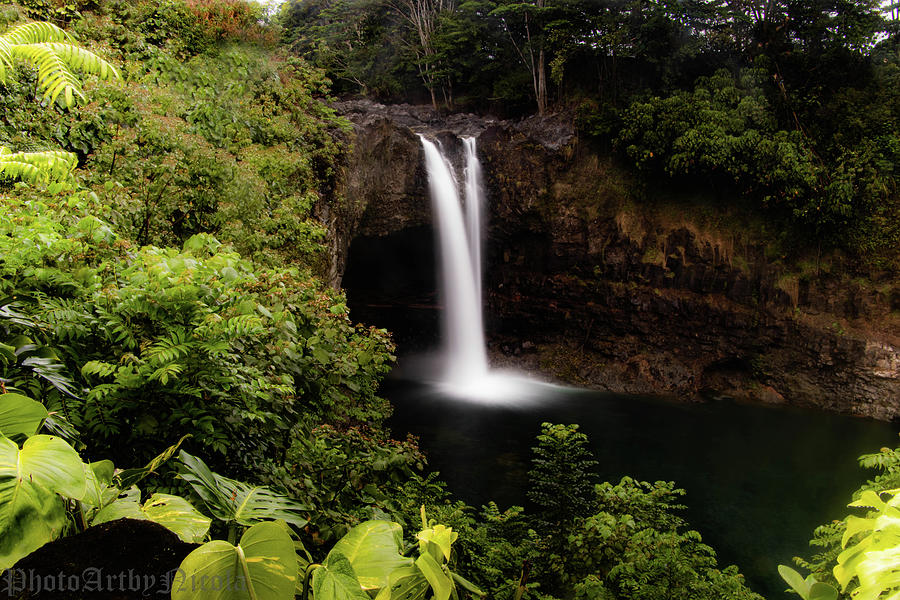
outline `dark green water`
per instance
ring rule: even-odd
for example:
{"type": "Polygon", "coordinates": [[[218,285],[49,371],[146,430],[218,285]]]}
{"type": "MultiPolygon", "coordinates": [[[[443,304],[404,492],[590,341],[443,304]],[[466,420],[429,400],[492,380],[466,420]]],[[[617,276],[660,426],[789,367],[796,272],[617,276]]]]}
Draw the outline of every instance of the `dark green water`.
{"type": "Polygon", "coordinates": [[[737,564],[754,590],[771,599],[788,597],[776,571],[778,563],[790,564],[794,555],[808,555],[808,541],[815,526],[846,515],[850,495],[871,473],[857,467],[858,455],[897,445],[897,428],[888,423],[792,408],[744,405],[722,400],[699,404],[684,404],[655,399],[572,390],[550,390],[537,401],[527,403],[483,404],[450,398],[419,382],[388,381],[383,392],[397,406],[391,425],[396,435],[408,432],[418,436],[433,469],[438,470],[457,497],[477,506],[494,499],[500,506],[524,505],[531,446],[542,422],[577,423],[590,438],[598,460],[601,479],[615,481],[625,475],[644,480],[672,480],[686,490],[687,520],[718,553],[720,565],[737,564]]]}

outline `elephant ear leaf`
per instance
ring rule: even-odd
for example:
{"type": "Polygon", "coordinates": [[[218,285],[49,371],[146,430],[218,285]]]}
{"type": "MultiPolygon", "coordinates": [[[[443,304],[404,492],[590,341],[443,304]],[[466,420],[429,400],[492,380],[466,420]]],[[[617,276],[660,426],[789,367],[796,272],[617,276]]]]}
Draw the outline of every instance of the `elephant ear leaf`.
{"type": "Polygon", "coordinates": [[[86,492],[86,482],[83,464],[76,451],[63,440],[54,436],[36,435],[29,438],[21,449],[16,443],[6,437],[0,437],[0,570],[9,568],[21,558],[59,536],[66,520],[64,506],[60,495],[79,500],[86,492]]]}
{"type": "Polygon", "coordinates": [[[0,394],[0,434],[8,438],[19,436],[29,437],[35,434],[40,427],[43,420],[47,418],[48,412],[42,404],[23,395],[12,393],[0,394]]]}
{"type": "Polygon", "coordinates": [[[810,588],[810,600],[837,600],[838,596],[838,592],[836,588],[828,584],[820,582],[814,582],[810,588]]]}
{"type": "Polygon", "coordinates": [[[367,590],[383,589],[390,586],[390,575],[400,568],[413,566],[413,558],[401,556],[402,530],[399,524],[381,520],[370,520],[353,527],[334,547],[330,553],[343,555],[350,563],[360,585],[367,590]]]}
{"type": "Polygon", "coordinates": [[[111,487],[111,483],[114,471],[114,466],[112,462],[108,460],[103,460],[87,464],[82,464],[86,482],[86,491],[82,499],[83,503],[90,506],[99,507],[105,503],[103,501],[105,496],[117,489],[111,487]]]}
{"type": "Polygon", "coordinates": [[[312,576],[312,583],[313,597],[317,600],[370,600],[369,596],[364,592],[348,559],[341,554],[332,551],[328,556],[324,564],[316,568],[312,576]]]}
{"type": "Polygon", "coordinates": [[[184,541],[190,543],[197,543],[202,541],[209,529],[211,520],[197,511],[188,501],[179,496],[157,493],[147,500],[142,506],[139,502],[139,495],[127,495],[102,508],[93,519],[94,525],[122,518],[128,518],[153,521],[174,532],[184,541]]]}
{"type": "Polygon", "coordinates": [[[210,542],[191,552],[184,560],[176,573],[171,594],[172,600],[293,600],[297,582],[298,566],[293,542],[282,524],[270,521],[256,524],[247,530],[242,537],[238,546],[219,540],[210,542]]]}

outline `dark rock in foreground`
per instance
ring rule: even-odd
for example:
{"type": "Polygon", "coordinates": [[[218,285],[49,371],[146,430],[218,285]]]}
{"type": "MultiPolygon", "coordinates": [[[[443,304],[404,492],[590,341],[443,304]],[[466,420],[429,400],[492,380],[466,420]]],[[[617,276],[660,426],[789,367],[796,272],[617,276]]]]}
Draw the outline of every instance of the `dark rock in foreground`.
{"type": "Polygon", "coordinates": [[[48,543],[17,563],[14,568],[4,573],[0,579],[0,591],[5,597],[41,600],[134,600],[152,598],[169,598],[174,575],[185,556],[198,546],[183,542],[173,532],[151,521],[121,519],[91,527],[79,534],[48,543]]]}

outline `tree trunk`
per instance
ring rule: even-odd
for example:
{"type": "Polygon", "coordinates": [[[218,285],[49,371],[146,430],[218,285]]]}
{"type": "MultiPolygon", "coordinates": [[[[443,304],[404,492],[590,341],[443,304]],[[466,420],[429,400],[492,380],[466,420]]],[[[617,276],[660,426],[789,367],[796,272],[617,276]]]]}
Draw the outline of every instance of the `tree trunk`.
{"type": "Polygon", "coordinates": [[[544,116],[547,110],[548,100],[546,79],[545,56],[545,52],[543,48],[540,48],[537,66],[537,87],[536,91],[538,108],[539,115],[544,116]]]}

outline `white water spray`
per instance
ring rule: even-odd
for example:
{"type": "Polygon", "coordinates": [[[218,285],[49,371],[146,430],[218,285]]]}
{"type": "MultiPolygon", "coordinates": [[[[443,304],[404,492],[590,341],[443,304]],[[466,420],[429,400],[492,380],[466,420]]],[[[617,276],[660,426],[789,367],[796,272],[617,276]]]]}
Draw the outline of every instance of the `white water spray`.
{"type": "Polygon", "coordinates": [[[476,282],[474,262],[470,252],[470,241],[467,237],[458,188],[450,165],[434,143],[420,136],[424,150],[431,200],[438,233],[441,265],[441,290],[444,306],[443,336],[447,347],[445,381],[452,385],[462,385],[486,376],[488,369],[482,322],[481,301],[479,294],[480,282],[476,282]]]}
{"type": "Polygon", "coordinates": [[[466,400],[482,402],[513,402],[517,405],[546,397],[548,390],[559,387],[515,374],[489,370],[483,329],[482,312],[481,280],[484,197],[481,170],[474,138],[464,139],[466,163],[465,172],[465,217],[462,209],[459,189],[450,164],[436,145],[420,135],[424,151],[430,193],[438,239],[440,281],[444,310],[442,326],[445,345],[444,369],[438,385],[441,392],[466,400]]]}

